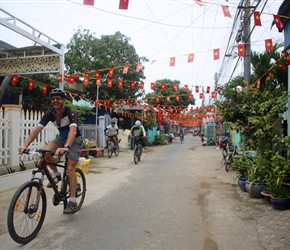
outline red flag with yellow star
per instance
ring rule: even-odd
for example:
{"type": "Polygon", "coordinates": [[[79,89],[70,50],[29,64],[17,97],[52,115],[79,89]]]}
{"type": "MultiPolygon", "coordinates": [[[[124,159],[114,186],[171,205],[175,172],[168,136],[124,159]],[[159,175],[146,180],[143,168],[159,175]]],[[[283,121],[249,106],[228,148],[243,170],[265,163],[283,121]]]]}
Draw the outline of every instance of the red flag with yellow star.
{"type": "Polygon", "coordinates": [[[30,80],[29,83],[28,89],[31,90],[33,90],[34,86],[34,80],[30,80]]]}
{"type": "Polygon", "coordinates": [[[119,5],[119,9],[128,9],[129,0],[120,0],[119,5]]]}

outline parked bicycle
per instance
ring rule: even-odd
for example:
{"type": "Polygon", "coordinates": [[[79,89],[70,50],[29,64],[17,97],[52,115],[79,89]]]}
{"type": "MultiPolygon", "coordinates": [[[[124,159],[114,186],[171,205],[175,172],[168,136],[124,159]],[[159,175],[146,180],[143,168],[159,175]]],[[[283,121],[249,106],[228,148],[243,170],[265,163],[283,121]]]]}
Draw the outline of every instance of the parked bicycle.
{"type": "Polygon", "coordinates": [[[233,162],[235,156],[237,155],[241,155],[242,154],[238,153],[237,149],[237,145],[235,145],[231,148],[230,148],[225,158],[224,162],[225,170],[228,172],[230,169],[233,162]]]}
{"type": "MultiPolygon", "coordinates": [[[[44,177],[46,176],[51,185],[54,192],[52,203],[56,206],[62,203],[64,210],[68,203],[70,193],[68,181],[68,177],[66,167],[66,159],[64,163],[48,163],[57,167],[63,168],[62,179],[60,183],[61,187],[56,184],[52,178],[45,159],[45,154],[55,155],[55,150],[47,150],[41,149],[31,150],[27,149],[22,153],[27,154],[38,154],[40,157],[37,169],[32,171],[32,175],[31,180],[24,183],[18,188],[11,200],[8,212],[7,221],[8,231],[12,239],[16,242],[22,244],[26,244],[35,238],[42,226],[46,215],[47,203],[46,193],[43,185],[44,177]]],[[[75,172],[77,177],[76,193],[77,205],[74,212],[79,211],[84,201],[86,193],[86,181],[85,176],[81,169],[76,168],[75,172]]]]}
{"type": "MultiPolygon", "coordinates": [[[[116,147],[112,139],[112,136],[107,137],[109,138],[108,143],[108,158],[112,158],[111,157],[114,152],[117,157],[119,154],[119,147],[116,147]]],[[[121,139],[119,139],[118,141],[118,145],[120,143],[121,139]]]]}

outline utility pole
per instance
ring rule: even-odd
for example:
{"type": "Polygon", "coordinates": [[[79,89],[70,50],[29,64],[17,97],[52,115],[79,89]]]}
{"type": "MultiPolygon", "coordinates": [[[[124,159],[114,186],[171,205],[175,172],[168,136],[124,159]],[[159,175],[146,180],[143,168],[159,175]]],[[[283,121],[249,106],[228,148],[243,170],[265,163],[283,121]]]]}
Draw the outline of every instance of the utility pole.
{"type": "Polygon", "coordinates": [[[250,19],[251,11],[251,1],[249,0],[245,0],[245,4],[244,19],[244,35],[243,40],[245,45],[244,58],[244,79],[249,85],[251,80],[250,79],[251,73],[250,69],[251,65],[251,46],[250,42],[251,42],[250,36],[250,32],[251,26],[250,28],[251,23],[250,19]]]}
{"type": "Polygon", "coordinates": [[[213,138],[214,136],[214,141],[218,140],[217,139],[217,122],[216,118],[217,114],[217,108],[216,104],[217,98],[217,87],[218,77],[216,72],[214,78],[215,83],[214,92],[214,104],[215,102],[214,111],[214,134],[213,138]]]}

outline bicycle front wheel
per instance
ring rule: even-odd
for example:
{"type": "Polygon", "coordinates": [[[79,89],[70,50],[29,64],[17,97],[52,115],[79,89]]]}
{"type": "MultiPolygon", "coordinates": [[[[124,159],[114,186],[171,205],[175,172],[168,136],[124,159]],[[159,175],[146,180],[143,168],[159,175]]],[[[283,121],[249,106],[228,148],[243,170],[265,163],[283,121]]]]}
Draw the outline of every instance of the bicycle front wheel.
{"type": "Polygon", "coordinates": [[[225,161],[224,162],[225,166],[225,170],[228,172],[230,170],[231,164],[233,160],[232,159],[232,154],[228,154],[226,157],[225,161]]]}
{"type": "Polygon", "coordinates": [[[9,208],[7,217],[7,221],[8,231],[12,239],[16,242],[21,244],[25,244],[29,242],[35,238],[41,228],[45,218],[47,205],[45,190],[43,188],[41,183],[34,181],[29,181],[20,186],[14,195],[11,201],[9,208]]]}
{"type": "MultiPolygon", "coordinates": [[[[86,192],[86,181],[85,176],[82,170],[78,168],[77,167],[75,171],[77,180],[76,189],[76,199],[77,205],[74,211],[74,213],[78,211],[79,211],[83,204],[85,198],[86,192]]],[[[64,209],[65,209],[68,203],[70,195],[70,190],[68,180],[68,178],[66,178],[64,182],[64,187],[66,191],[66,197],[64,201],[64,209]]]]}
{"type": "Polygon", "coordinates": [[[137,166],[139,160],[138,157],[138,152],[139,154],[138,150],[138,146],[135,146],[134,151],[134,162],[137,166]]]}
{"type": "Polygon", "coordinates": [[[142,153],[143,149],[142,151],[142,147],[139,143],[138,148],[138,161],[141,161],[141,157],[142,153]]]}
{"type": "Polygon", "coordinates": [[[113,147],[112,143],[109,142],[108,145],[108,158],[112,158],[111,157],[113,153],[113,147]]]}

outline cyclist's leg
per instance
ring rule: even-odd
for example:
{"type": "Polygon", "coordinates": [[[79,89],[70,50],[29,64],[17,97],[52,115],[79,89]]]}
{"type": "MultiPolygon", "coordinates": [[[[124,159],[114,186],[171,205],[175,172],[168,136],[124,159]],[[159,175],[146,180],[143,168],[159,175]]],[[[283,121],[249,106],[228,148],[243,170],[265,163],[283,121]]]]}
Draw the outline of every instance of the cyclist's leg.
{"type": "MultiPolygon", "coordinates": [[[[65,144],[61,145],[61,141],[56,138],[56,139],[48,143],[44,148],[46,150],[55,150],[59,147],[63,146],[65,144]]],[[[55,162],[54,158],[50,154],[46,154],[45,156],[45,160],[48,162],[56,163],[55,162]]],[[[47,165],[51,168],[54,173],[54,174],[58,173],[57,167],[55,166],[49,165],[49,164],[47,165]]],[[[53,178],[56,176],[52,176],[53,178]]]]}

